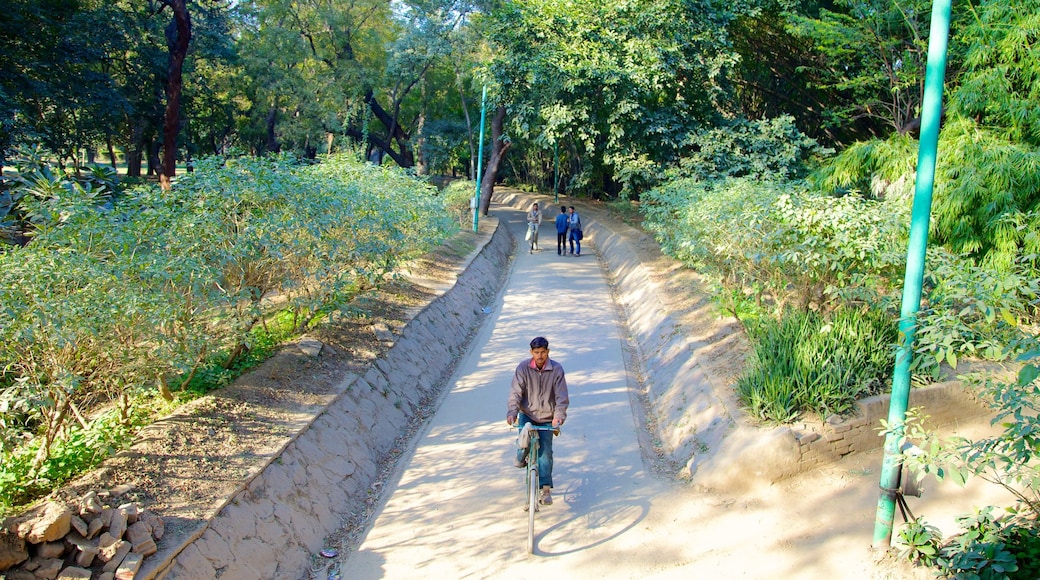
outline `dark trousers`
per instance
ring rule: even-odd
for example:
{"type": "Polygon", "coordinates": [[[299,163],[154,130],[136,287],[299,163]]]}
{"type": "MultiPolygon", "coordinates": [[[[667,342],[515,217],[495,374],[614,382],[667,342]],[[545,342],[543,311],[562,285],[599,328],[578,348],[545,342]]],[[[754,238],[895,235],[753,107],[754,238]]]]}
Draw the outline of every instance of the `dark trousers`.
{"type": "Polygon", "coordinates": [[[567,232],[561,233],[558,232],[557,244],[558,246],[558,254],[561,255],[566,252],[567,248],[567,232]]]}

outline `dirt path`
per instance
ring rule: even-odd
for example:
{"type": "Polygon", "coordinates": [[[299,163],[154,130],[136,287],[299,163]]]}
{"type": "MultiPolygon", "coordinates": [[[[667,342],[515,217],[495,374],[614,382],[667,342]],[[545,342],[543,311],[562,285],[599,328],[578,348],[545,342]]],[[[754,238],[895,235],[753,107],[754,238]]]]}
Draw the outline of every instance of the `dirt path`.
{"type": "MultiPolygon", "coordinates": [[[[520,252],[500,301],[460,366],[438,413],[428,423],[412,454],[403,460],[373,524],[359,547],[330,562],[330,570],[350,579],[433,577],[487,578],[527,576],[578,578],[886,578],[929,577],[889,561],[878,563],[870,548],[877,498],[880,453],[859,454],[827,468],[737,496],[704,492],[654,476],[641,454],[621,331],[594,248],[585,243],[581,258],[556,256],[552,226],[546,223],[542,231],[542,252],[520,252]],[[525,554],[521,472],[510,465],[513,435],[504,422],[505,393],[514,367],[526,354],[526,343],[536,334],[548,337],[553,357],[567,369],[572,398],[572,415],[556,445],[556,504],[538,513],[536,555],[525,554]]],[[[1003,501],[997,490],[974,485],[965,490],[929,481],[924,499],[911,498],[911,509],[945,531],[954,531],[953,518],[977,505],[1003,501]]],[[[522,212],[497,206],[492,211],[522,240],[522,212]]],[[[985,425],[967,424],[961,432],[973,433],[985,425]]]]}

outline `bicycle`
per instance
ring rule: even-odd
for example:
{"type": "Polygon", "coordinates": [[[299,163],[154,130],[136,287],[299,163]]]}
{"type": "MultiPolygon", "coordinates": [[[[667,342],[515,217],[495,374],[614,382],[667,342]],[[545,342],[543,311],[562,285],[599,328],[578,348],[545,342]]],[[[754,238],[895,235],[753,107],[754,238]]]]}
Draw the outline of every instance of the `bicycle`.
{"type": "MultiPolygon", "coordinates": [[[[522,449],[526,446],[527,451],[526,458],[527,467],[526,472],[526,504],[525,509],[528,513],[528,528],[527,547],[528,553],[534,553],[534,524],[535,514],[539,509],[539,476],[537,463],[540,441],[537,431],[552,431],[555,437],[561,433],[560,428],[549,425],[538,426],[527,421],[518,436],[518,443],[522,449]]],[[[513,426],[519,428],[519,423],[513,426]]]]}
{"type": "Polygon", "coordinates": [[[533,222],[528,222],[528,232],[526,238],[530,243],[529,248],[529,254],[533,254],[533,252],[536,248],[538,240],[538,227],[537,223],[533,222]]]}

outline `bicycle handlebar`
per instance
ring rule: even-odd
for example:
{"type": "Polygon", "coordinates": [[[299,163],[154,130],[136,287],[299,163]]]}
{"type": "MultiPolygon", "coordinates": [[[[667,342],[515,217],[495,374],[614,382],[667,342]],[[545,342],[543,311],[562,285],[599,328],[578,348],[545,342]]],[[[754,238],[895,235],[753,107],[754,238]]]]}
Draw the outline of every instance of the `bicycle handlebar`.
{"type": "MultiPolygon", "coordinates": [[[[558,427],[554,427],[550,424],[551,425],[543,425],[539,426],[529,422],[525,424],[530,425],[532,430],[547,431],[553,431],[556,436],[560,434],[562,430],[562,426],[558,427]]],[[[513,424],[513,428],[519,429],[523,427],[518,423],[513,424]]]]}

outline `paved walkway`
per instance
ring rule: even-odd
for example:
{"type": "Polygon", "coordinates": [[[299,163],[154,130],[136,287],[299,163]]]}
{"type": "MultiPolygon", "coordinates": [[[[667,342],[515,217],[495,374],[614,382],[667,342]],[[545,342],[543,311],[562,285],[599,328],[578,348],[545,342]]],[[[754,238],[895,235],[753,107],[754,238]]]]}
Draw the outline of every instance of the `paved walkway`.
{"type": "MultiPolygon", "coordinates": [[[[618,575],[622,560],[635,578],[662,555],[638,553],[647,531],[643,528],[657,485],[644,470],[631,408],[618,321],[594,248],[584,243],[582,257],[557,256],[552,212],[541,228],[541,250],[531,254],[521,248],[501,299],[459,370],[448,395],[403,471],[401,478],[360,549],[342,567],[342,578],[400,578],[416,576],[477,578],[535,573],[565,578],[618,575]],[[515,365],[528,355],[529,339],[542,334],[550,341],[551,357],[565,367],[572,401],[570,417],[555,445],[555,504],[538,512],[536,556],[525,554],[526,515],[523,511],[523,471],[511,466],[514,432],[504,423],[506,395],[515,365]]],[[[523,212],[494,206],[491,212],[503,220],[523,246],[523,212]]]]}

